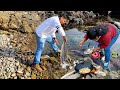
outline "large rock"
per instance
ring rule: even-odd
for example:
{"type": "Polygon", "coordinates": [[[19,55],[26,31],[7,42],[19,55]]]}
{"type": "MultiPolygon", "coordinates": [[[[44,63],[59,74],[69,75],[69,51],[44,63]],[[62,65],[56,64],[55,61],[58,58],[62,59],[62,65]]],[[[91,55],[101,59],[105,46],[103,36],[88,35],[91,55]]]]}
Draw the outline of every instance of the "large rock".
{"type": "Polygon", "coordinates": [[[7,14],[1,11],[0,14],[0,28],[3,29],[8,29],[9,18],[9,14],[7,14]]]}
{"type": "Polygon", "coordinates": [[[43,21],[47,18],[53,16],[53,15],[57,15],[63,13],[64,15],[68,15],[70,18],[69,17],[70,23],[67,24],[63,26],[65,29],[74,28],[74,27],[89,23],[90,25],[92,20],[96,16],[92,11],[88,12],[90,11],[0,11],[0,28],[3,30],[7,30],[11,29],[15,30],[19,32],[28,33],[33,33],[36,27],[43,21]]]}

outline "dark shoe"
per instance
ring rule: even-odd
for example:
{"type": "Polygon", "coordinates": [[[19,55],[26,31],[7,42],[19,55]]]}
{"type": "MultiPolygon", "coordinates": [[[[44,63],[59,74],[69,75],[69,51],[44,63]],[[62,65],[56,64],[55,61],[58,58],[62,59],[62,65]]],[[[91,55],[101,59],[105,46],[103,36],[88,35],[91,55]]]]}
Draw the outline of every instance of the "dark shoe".
{"type": "Polygon", "coordinates": [[[42,69],[39,64],[33,64],[32,67],[33,68],[37,70],[38,72],[42,72],[42,69]]]}
{"type": "Polygon", "coordinates": [[[61,50],[59,48],[58,51],[55,53],[57,53],[57,57],[60,58],[60,56],[61,50]]]}

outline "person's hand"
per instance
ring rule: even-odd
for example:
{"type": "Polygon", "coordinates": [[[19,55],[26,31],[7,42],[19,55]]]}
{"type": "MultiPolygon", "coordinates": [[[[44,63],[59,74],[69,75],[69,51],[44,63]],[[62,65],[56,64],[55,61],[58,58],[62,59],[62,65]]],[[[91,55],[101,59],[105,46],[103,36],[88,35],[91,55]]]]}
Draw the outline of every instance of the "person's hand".
{"type": "Polygon", "coordinates": [[[64,42],[67,42],[67,39],[64,35],[63,38],[64,42]]]}
{"type": "Polygon", "coordinates": [[[53,40],[56,42],[57,45],[59,43],[58,39],[53,40]]]}
{"type": "Polygon", "coordinates": [[[99,49],[95,48],[93,49],[93,53],[94,53],[99,49]]]}
{"type": "Polygon", "coordinates": [[[83,41],[82,40],[79,44],[79,46],[82,46],[83,45],[83,41]]]}
{"type": "Polygon", "coordinates": [[[93,53],[97,52],[96,51],[100,50],[100,47],[95,48],[93,49],[93,53]]]}

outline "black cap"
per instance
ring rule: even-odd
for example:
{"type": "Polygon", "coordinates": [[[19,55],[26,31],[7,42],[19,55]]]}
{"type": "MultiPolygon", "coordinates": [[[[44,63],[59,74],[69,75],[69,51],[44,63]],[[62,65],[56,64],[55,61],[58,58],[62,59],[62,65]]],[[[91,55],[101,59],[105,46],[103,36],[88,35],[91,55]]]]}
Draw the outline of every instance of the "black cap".
{"type": "Polygon", "coordinates": [[[96,29],[92,28],[91,28],[87,31],[87,35],[89,39],[96,39],[97,33],[96,29]]]}

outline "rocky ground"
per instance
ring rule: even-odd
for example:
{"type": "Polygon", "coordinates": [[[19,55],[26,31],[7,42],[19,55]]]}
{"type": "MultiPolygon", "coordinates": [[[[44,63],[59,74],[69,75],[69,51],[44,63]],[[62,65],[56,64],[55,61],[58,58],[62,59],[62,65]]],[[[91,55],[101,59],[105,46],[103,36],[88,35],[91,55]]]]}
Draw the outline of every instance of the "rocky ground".
{"type": "Polygon", "coordinates": [[[0,41],[1,39],[0,46],[0,78],[3,79],[58,79],[66,73],[66,70],[62,68],[59,64],[59,63],[55,57],[53,57],[57,54],[52,54],[48,56],[45,55],[41,57],[41,65],[44,69],[44,71],[40,73],[35,70],[32,70],[30,66],[33,61],[35,48],[35,41],[33,41],[34,39],[33,40],[34,35],[28,34],[22,34],[15,32],[9,32],[0,30],[0,41]]]}

